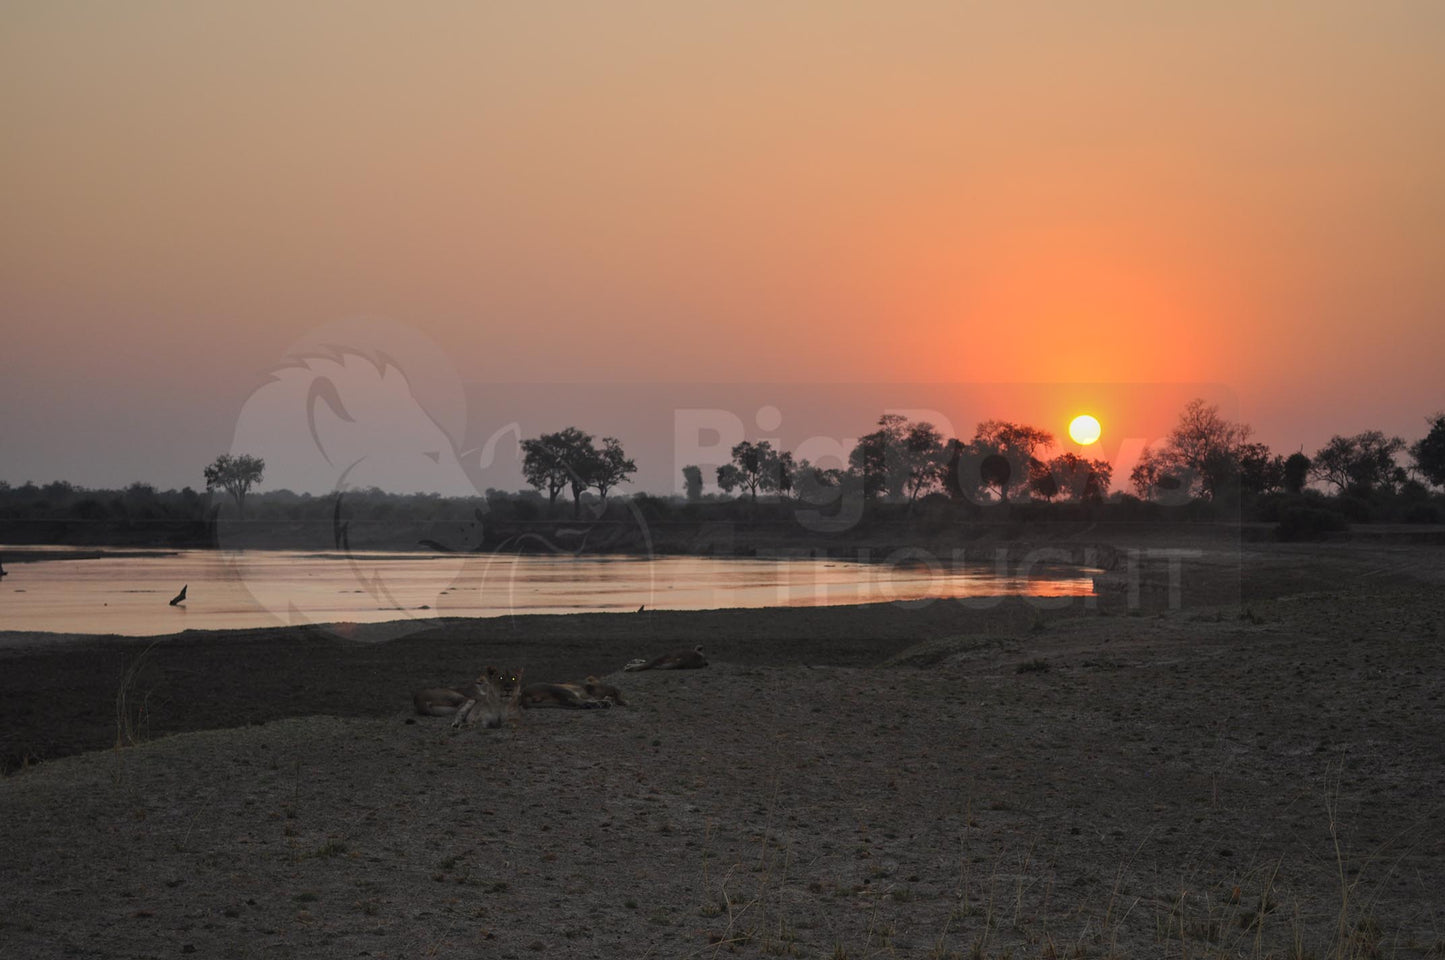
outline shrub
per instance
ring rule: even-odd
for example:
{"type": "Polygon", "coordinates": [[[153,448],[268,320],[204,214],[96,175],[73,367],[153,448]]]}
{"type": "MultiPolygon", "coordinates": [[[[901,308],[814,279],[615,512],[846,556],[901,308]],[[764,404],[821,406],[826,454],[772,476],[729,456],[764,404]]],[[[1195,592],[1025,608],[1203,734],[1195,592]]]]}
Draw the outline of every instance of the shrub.
{"type": "Polygon", "coordinates": [[[1349,525],[1345,517],[1331,510],[1310,506],[1291,506],[1283,509],[1275,532],[1278,540],[1283,541],[1317,540],[1326,538],[1333,534],[1347,530],[1349,525]]]}
{"type": "Polygon", "coordinates": [[[1445,511],[1435,503],[1418,503],[1408,508],[1403,515],[1404,522],[1411,524],[1439,524],[1445,521],[1445,511]]]}
{"type": "Polygon", "coordinates": [[[1368,523],[1374,520],[1375,509],[1369,499],[1354,493],[1345,493],[1337,497],[1334,502],[1336,507],[1350,523],[1368,523]]]}

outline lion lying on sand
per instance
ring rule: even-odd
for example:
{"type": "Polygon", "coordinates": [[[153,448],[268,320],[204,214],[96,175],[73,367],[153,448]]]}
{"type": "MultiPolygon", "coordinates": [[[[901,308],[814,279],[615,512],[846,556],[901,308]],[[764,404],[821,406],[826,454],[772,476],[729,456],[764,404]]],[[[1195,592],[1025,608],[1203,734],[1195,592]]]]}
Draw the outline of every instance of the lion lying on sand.
{"type": "Polygon", "coordinates": [[[486,728],[499,728],[508,712],[516,709],[521,691],[520,674],[490,666],[470,684],[452,688],[426,688],[413,691],[413,701],[417,713],[428,716],[453,716],[452,727],[481,723],[486,728]]]}
{"type": "Polygon", "coordinates": [[[480,723],[487,728],[499,727],[509,714],[515,719],[520,710],[551,707],[577,709],[606,708],[629,705],[617,687],[590,675],[581,683],[536,683],[522,686],[519,674],[489,666],[474,682],[456,687],[423,688],[412,693],[416,713],[427,716],[453,716],[453,727],[480,723]]]}
{"type": "Polygon", "coordinates": [[[594,676],[588,676],[583,683],[540,683],[527,685],[520,693],[520,702],[523,708],[540,708],[553,707],[579,709],[619,706],[628,706],[619,688],[605,683],[594,676]]]}

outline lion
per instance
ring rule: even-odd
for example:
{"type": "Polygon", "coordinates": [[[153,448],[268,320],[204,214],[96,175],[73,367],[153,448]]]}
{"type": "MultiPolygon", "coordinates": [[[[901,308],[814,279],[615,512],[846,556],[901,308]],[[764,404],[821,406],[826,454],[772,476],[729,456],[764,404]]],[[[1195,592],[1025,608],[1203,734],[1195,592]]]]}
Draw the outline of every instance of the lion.
{"type": "Polygon", "coordinates": [[[614,706],[629,706],[628,702],[624,698],[620,689],[613,685],[606,683],[593,675],[589,675],[584,682],[584,687],[588,695],[598,700],[611,702],[614,706]]]}
{"type": "Polygon", "coordinates": [[[623,669],[629,671],[676,669],[696,669],[709,665],[701,645],[697,645],[691,650],[676,651],[648,660],[638,658],[629,662],[623,669]]]}
{"type": "Polygon", "coordinates": [[[614,706],[626,706],[627,702],[618,688],[589,675],[583,683],[542,683],[530,684],[521,690],[519,700],[523,708],[547,708],[551,707],[577,709],[608,708],[614,706]]]}
{"type": "Polygon", "coordinates": [[[499,728],[507,713],[517,707],[521,687],[519,674],[489,666],[476,680],[469,684],[453,688],[426,688],[413,691],[413,703],[418,714],[429,716],[453,716],[452,727],[481,723],[486,728],[499,728]]]}

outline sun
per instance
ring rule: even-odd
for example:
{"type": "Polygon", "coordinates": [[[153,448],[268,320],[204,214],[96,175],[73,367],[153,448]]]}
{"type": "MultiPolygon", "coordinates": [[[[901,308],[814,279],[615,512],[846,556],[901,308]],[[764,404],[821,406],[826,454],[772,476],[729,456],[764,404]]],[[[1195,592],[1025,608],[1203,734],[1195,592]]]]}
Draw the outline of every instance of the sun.
{"type": "Polygon", "coordinates": [[[1077,443],[1081,445],[1088,445],[1094,443],[1100,438],[1101,428],[1099,421],[1091,415],[1085,414],[1074,418],[1069,425],[1069,435],[1077,443]]]}

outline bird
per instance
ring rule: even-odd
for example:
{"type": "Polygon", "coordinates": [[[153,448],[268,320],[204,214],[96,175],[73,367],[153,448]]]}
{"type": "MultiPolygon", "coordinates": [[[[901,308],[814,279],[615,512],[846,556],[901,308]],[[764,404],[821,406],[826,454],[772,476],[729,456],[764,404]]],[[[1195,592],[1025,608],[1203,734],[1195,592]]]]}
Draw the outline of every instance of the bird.
{"type": "Polygon", "coordinates": [[[186,600],[188,584],[182,586],[180,591],[168,604],[172,606],[175,606],[186,600]]]}

